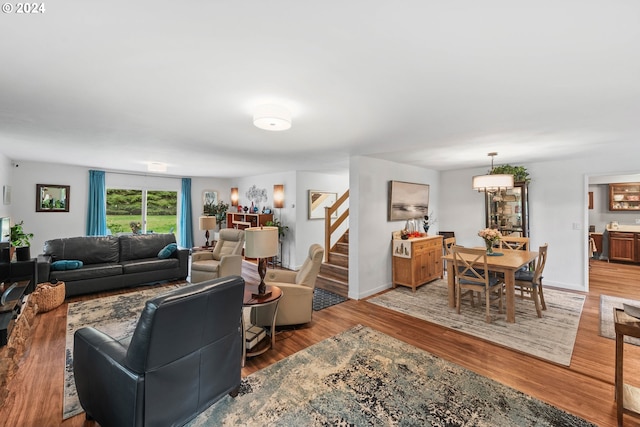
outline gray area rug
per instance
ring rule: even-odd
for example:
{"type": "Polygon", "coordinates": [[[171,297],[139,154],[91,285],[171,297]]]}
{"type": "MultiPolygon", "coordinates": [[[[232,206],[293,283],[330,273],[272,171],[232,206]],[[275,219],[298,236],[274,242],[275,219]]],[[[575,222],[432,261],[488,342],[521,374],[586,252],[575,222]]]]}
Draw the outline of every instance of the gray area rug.
{"type": "Polygon", "coordinates": [[[83,412],[78,400],[73,373],[73,335],[76,330],[82,327],[91,326],[96,328],[116,339],[122,339],[132,335],[140,315],[147,300],[155,296],[176,288],[181,285],[171,285],[167,286],[149,289],[118,295],[68,304],[67,321],[63,407],[63,420],[83,412]]]}
{"type": "Polygon", "coordinates": [[[506,323],[505,314],[497,314],[497,309],[491,309],[498,317],[491,323],[486,323],[484,303],[473,308],[465,301],[459,316],[454,308],[448,308],[446,280],[438,280],[419,287],[414,294],[410,288],[400,287],[367,300],[372,303],[489,341],[560,365],[569,366],[577,333],[580,317],[585,299],[584,295],[545,288],[544,292],[547,309],[541,318],[537,317],[533,300],[523,300],[516,296],[516,323],[506,323]]]}
{"type": "MultiPolygon", "coordinates": [[[[624,303],[640,307],[640,301],[629,299],[605,295],[601,295],[600,300],[600,330],[599,334],[604,337],[615,340],[615,327],[613,317],[613,309],[616,308],[623,309],[623,303],[624,303]]],[[[640,339],[626,335],[623,340],[627,343],[635,345],[640,345],[640,339]]]]}
{"type": "Polygon", "coordinates": [[[234,399],[226,395],[187,425],[194,427],[217,426],[495,426],[591,426],[594,425],[534,398],[367,327],[359,326],[307,348],[243,379],[240,394],[234,399]]]}
{"type": "Polygon", "coordinates": [[[313,303],[313,310],[318,311],[343,302],[347,300],[347,298],[329,291],[319,288],[314,288],[313,303]]]}

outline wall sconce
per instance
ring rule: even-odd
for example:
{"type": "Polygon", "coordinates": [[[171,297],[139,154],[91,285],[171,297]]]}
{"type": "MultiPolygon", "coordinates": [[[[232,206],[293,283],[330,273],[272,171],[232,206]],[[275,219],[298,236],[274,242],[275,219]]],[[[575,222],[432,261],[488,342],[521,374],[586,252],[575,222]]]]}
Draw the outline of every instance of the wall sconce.
{"type": "Polygon", "coordinates": [[[238,189],[237,187],[233,187],[232,189],[231,187],[231,192],[230,196],[231,202],[231,206],[235,206],[234,207],[238,206],[238,202],[239,198],[238,193],[238,189]]]}
{"type": "Polygon", "coordinates": [[[284,206],[284,185],[274,185],[273,202],[274,200],[274,208],[283,208],[284,206]]]}

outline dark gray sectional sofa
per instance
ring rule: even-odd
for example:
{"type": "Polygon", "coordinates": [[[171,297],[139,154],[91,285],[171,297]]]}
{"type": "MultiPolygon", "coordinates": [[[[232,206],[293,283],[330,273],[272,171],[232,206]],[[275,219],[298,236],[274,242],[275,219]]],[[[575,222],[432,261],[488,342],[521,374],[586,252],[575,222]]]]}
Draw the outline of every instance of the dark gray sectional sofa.
{"type": "Polygon", "coordinates": [[[159,251],[169,244],[176,242],[174,234],[150,234],[94,237],[76,237],[55,239],[44,242],[43,254],[38,255],[38,281],[42,282],[59,280],[65,282],[66,297],[134,286],[168,280],[185,279],[188,274],[188,264],[189,250],[178,248],[169,258],[163,259],[158,257],[159,251]],[[52,262],[64,260],[80,260],[83,264],[81,268],[69,270],[52,270],[52,262]]]}

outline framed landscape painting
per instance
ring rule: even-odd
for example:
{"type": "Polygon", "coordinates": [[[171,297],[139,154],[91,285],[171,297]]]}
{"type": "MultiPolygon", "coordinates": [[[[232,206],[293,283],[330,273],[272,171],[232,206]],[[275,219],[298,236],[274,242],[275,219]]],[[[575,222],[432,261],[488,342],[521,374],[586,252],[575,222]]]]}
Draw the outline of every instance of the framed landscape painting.
{"type": "Polygon", "coordinates": [[[412,183],[399,181],[389,181],[389,186],[388,197],[389,201],[388,210],[388,221],[394,221],[420,218],[428,215],[429,195],[429,184],[412,183]]]}

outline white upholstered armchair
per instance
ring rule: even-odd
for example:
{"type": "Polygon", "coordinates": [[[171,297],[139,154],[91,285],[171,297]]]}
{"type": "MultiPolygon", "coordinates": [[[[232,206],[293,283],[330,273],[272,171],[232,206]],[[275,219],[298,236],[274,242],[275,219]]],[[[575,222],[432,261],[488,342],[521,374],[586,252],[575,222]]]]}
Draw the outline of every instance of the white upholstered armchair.
{"type": "Polygon", "coordinates": [[[242,252],[244,244],[244,231],[236,229],[226,228],[219,231],[219,239],[216,244],[213,252],[205,251],[196,252],[192,255],[191,270],[191,283],[197,283],[216,278],[234,275],[241,276],[242,270],[242,252]]]}
{"type": "MultiPolygon", "coordinates": [[[[283,295],[278,305],[278,310],[276,320],[276,326],[303,324],[311,321],[313,309],[313,297],[315,284],[322,262],[324,254],[324,248],[317,244],[312,244],[309,250],[308,256],[299,271],[281,270],[268,270],[265,279],[266,285],[274,285],[282,289],[283,295]]],[[[251,310],[251,323],[260,326],[271,326],[270,307],[256,307],[251,310]]]]}

